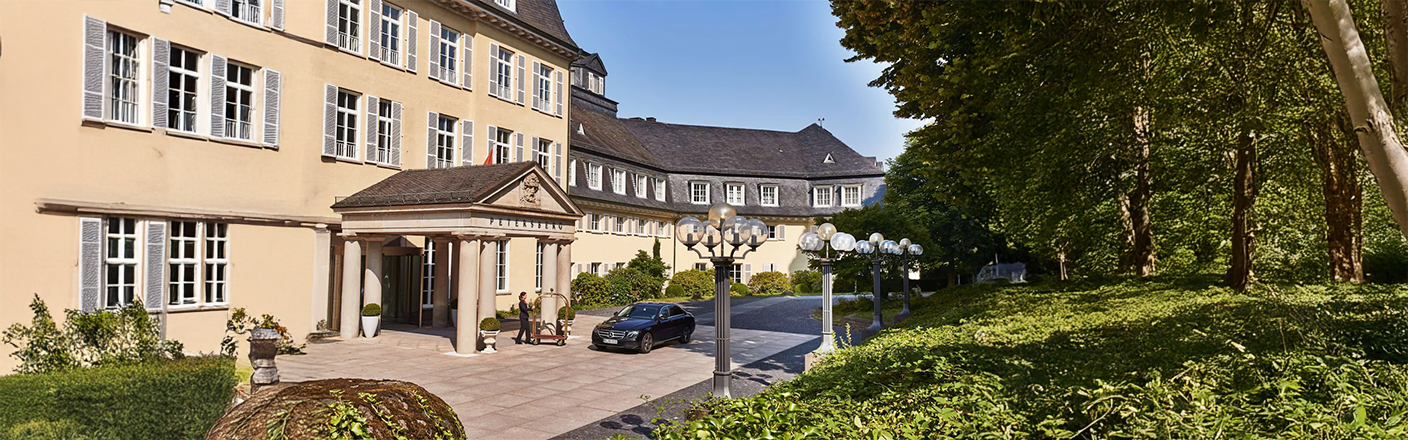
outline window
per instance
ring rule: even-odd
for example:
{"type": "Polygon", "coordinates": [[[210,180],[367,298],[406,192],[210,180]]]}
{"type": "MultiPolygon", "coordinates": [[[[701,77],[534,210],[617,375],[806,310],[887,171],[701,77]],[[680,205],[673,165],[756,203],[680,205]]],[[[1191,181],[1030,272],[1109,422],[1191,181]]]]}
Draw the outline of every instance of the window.
{"type": "Polygon", "coordinates": [[[540,242],[536,244],[535,288],[535,289],[541,291],[543,287],[543,261],[545,244],[540,242]]]}
{"type": "Polygon", "coordinates": [[[742,206],[745,204],[744,185],[740,183],[728,183],[726,186],[726,202],[735,206],[742,206]]]}
{"type": "Polygon", "coordinates": [[[545,139],[539,139],[538,142],[533,151],[534,159],[544,171],[550,169],[552,141],[545,139]]]}
{"type": "Polygon", "coordinates": [[[503,7],[516,12],[515,4],[515,0],[494,0],[495,3],[503,7]]]}
{"type": "Polygon", "coordinates": [[[768,232],[767,236],[769,240],[777,240],[777,232],[776,228],[779,226],[767,226],[767,232],[768,232]]]}
{"type": "Polygon", "coordinates": [[[729,269],[729,275],[732,279],[733,283],[744,283],[744,276],[743,265],[739,263],[734,263],[729,269]]]}
{"type": "Polygon", "coordinates": [[[601,267],[602,263],[598,262],[594,262],[590,264],[590,272],[596,275],[601,275],[601,267]]]}
{"type": "Polygon", "coordinates": [[[422,270],[421,295],[421,302],[422,308],[426,308],[433,307],[433,299],[435,276],[435,266],[436,244],[434,240],[427,238],[423,249],[422,270]]]}
{"type": "Polygon", "coordinates": [[[496,289],[499,293],[508,291],[508,250],[507,241],[496,241],[496,289]]]}
{"type": "Polygon", "coordinates": [[[341,158],[357,160],[357,124],[359,95],[339,88],[337,96],[337,108],[335,134],[336,156],[341,158]]]}
{"type": "Polygon", "coordinates": [[[626,172],[623,170],[617,170],[613,169],[612,177],[613,191],[618,194],[626,194],[626,172]]]}
{"type": "Polygon", "coordinates": [[[360,38],[360,23],[361,11],[360,0],[339,0],[338,17],[338,46],[342,49],[356,53],[360,53],[361,49],[360,38]]]}
{"type": "Polygon", "coordinates": [[[692,204],[709,204],[709,184],[706,182],[690,182],[690,198],[692,204]]]}
{"type": "Polygon", "coordinates": [[[108,62],[109,98],[108,115],[109,119],[125,123],[136,124],[140,123],[138,105],[140,67],[139,63],[138,38],[121,32],[108,31],[108,62]]]}
{"type": "Polygon", "coordinates": [[[707,271],[708,269],[707,263],[695,263],[694,266],[694,270],[703,271],[707,271]]]}
{"type": "Polygon", "coordinates": [[[400,65],[401,18],[403,11],[388,3],[382,2],[380,30],[381,61],[395,65],[400,65]]]}
{"type": "Polygon", "coordinates": [[[577,175],[576,177],[577,161],[574,159],[569,161],[569,176],[568,180],[569,186],[577,186],[576,181],[577,175]]]}
{"type": "Polygon", "coordinates": [[[233,0],[231,12],[231,17],[249,23],[257,25],[261,25],[262,21],[262,17],[260,4],[261,0],[233,0]]]}
{"type": "Polygon", "coordinates": [[[663,179],[655,179],[655,199],[659,201],[665,201],[666,189],[666,181],[663,179]]]}
{"type": "Polygon", "coordinates": [[[818,186],[813,188],[813,207],[830,207],[832,204],[832,195],[833,189],[829,186],[818,186]]]}
{"type": "Polygon", "coordinates": [[[759,186],[759,204],[765,206],[778,206],[778,196],[779,186],[772,184],[765,184],[759,186]]]}
{"type": "Polygon", "coordinates": [[[458,81],[457,68],[458,64],[456,56],[459,51],[459,41],[460,33],[445,27],[441,27],[439,55],[440,59],[438,60],[440,69],[438,76],[441,80],[452,84],[458,81]]]}
{"type": "Polygon", "coordinates": [[[440,115],[437,122],[436,139],[434,155],[431,163],[427,164],[427,168],[446,168],[454,166],[455,131],[456,119],[444,115],[440,115]]]}
{"type": "MultiPolygon", "coordinates": [[[[393,121],[392,116],[393,101],[385,99],[378,100],[377,119],[377,135],[376,146],[377,152],[376,156],[383,163],[391,163],[393,143],[392,134],[393,121]]],[[[399,167],[399,157],[395,164],[399,167]]]]}
{"type": "Polygon", "coordinates": [[[534,95],[533,108],[542,112],[551,113],[550,103],[552,102],[552,83],[553,69],[547,65],[535,62],[538,66],[537,70],[534,74],[534,85],[536,93],[534,95]]]}
{"type": "Polygon", "coordinates": [[[170,237],[168,257],[169,277],[168,306],[190,306],[204,304],[223,304],[227,302],[226,268],[228,263],[226,246],[227,240],[227,225],[222,223],[186,222],[170,222],[170,237]],[[197,283],[201,283],[203,295],[197,295],[197,283]]]}
{"type": "Polygon", "coordinates": [[[513,132],[499,127],[496,132],[493,159],[493,164],[504,164],[510,162],[510,144],[513,132]]]}
{"type": "Polygon", "coordinates": [[[635,181],[635,193],[636,197],[641,198],[646,198],[648,189],[647,187],[648,183],[648,177],[641,175],[637,175],[635,181]]]}
{"type": "Polygon", "coordinates": [[[196,132],[197,89],[199,80],[198,66],[199,55],[191,51],[177,47],[172,46],[169,57],[168,108],[168,129],[189,132],[196,132]]]}
{"type": "Polygon", "coordinates": [[[514,53],[510,51],[500,48],[498,52],[498,57],[492,60],[493,73],[490,74],[495,75],[496,83],[499,89],[493,95],[503,99],[511,99],[510,88],[511,90],[513,75],[513,61],[514,53]]]}
{"type": "Polygon", "coordinates": [[[588,172],[588,183],[590,189],[597,190],[602,190],[602,166],[598,164],[587,164],[588,172]]]}
{"type": "Polygon", "coordinates": [[[137,249],[137,235],[136,220],[131,218],[108,218],[105,236],[105,258],[103,264],[105,296],[105,308],[119,308],[127,305],[134,301],[136,289],[137,249]]]}
{"type": "Polygon", "coordinates": [[[841,187],[841,206],[852,207],[861,205],[861,191],[862,187],[859,185],[849,185],[841,187]]]}
{"type": "Polygon", "coordinates": [[[604,215],[597,213],[592,215],[592,223],[589,228],[593,231],[598,232],[605,232],[604,227],[604,215]]]}
{"type": "Polygon", "coordinates": [[[619,234],[623,233],[623,223],[622,219],[618,216],[612,215],[612,232],[619,234]]]}
{"type": "Polygon", "coordinates": [[[251,140],[251,126],[253,114],[252,110],[254,93],[253,82],[253,68],[230,63],[227,67],[226,82],[225,125],[224,132],[227,137],[246,140],[251,140]]]}
{"type": "Polygon", "coordinates": [[[645,221],[641,219],[634,219],[635,227],[635,235],[646,235],[645,221]]]}

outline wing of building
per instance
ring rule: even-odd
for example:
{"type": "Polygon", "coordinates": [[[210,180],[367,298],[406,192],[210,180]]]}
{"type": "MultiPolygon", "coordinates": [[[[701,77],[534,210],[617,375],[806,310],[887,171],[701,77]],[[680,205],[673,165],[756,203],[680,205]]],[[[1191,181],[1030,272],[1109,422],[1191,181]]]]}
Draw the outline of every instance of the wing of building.
{"type": "MultiPolygon", "coordinates": [[[[53,309],[104,310],[135,303],[162,317],[165,335],[203,353],[216,351],[232,310],[276,314],[296,336],[327,328],[355,338],[360,306],[378,302],[389,324],[447,326],[451,297],[460,304],[459,317],[470,322],[512,305],[518,292],[563,292],[577,271],[604,272],[661,241],[671,267],[687,270],[700,262],[672,240],[670,224],[722,200],[770,223],[776,238],[738,269],[740,280],[765,270],[791,271],[806,266],[794,243],[814,217],[869,203],[883,191],[880,164],[858,154],[817,125],[793,132],[694,126],[616,117],[616,104],[605,95],[606,69],[600,57],[580,49],[565,27],[555,0],[168,0],[141,2],[50,1],[41,8],[26,2],[0,2],[6,62],[0,72],[0,168],[0,328],[31,319],[27,304],[36,294],[53,309]]],[[[14,358],[2,357],[0,371],[14,368],[14,358]]]]}

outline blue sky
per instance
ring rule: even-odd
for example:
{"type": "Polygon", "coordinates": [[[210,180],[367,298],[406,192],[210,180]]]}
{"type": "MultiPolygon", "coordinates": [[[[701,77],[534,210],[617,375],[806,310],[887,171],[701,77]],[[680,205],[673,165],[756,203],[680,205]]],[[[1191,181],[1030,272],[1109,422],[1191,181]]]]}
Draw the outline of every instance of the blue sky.
{"type": "Polygon", "coordinates": [[[823,126],[863,155],[891,159],[903,150],[903,134],[921,125],[920,121],[895,118],[893,97],[881,89],[866,86],[881,72],[882,66],[866,61],[844,63],[852,53],[838,44],[844,32],[836,26],[828,2],[793,0],[747,1],[695,0],[691,1],[558,0],[569,33],[583,50],[600,53],[608,71],[606,96],[620,102],[620,117],[655,116],[662,122],[797,131],[824,117],[823,126]]]}

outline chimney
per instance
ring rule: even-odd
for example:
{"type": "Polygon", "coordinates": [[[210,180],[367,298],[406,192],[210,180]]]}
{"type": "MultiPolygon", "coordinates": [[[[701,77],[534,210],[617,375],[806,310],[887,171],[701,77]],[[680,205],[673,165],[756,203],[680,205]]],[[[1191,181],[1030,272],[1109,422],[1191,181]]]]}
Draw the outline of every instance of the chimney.
{"type": "Polygon", "coordinates": [[[651,122],[655,122],[658,120],[654,117],[645,117],[646,121],[651,122]]]}

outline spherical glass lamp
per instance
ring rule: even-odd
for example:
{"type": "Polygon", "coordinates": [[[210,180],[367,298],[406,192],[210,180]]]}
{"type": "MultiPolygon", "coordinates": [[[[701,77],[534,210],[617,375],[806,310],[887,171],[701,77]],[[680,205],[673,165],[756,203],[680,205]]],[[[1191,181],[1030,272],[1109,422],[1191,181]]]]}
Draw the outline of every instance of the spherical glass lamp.
{"type": "Polygon", "coordinates": [[[724,241],[734,246],[740,246],[748,242],[751,235],[747,219],[741,216],[734,216],[724,220],[720,228],[724,241]]]}
{"type": "Polygon", "coordinates": [[[860,241],[855,243],[855,252],[864,255],[870,255],[874,250],[874,246],[868,241],[860,241]]]}
{"type": "Polygon", "coordinates": [[[911,244],[908,248],[908,252],[912,255],[917,256],[922,255],[923,249],[921,245],[917,244],[911,244]]]}
{"type": "Polygon", "coordinates": [[[840,252],[849,252],[855,250],[857,245],[856,239],[850,234],[842,232],[838,232],[832,237],[830,241],[832,248],[840,252]]]}
{"type": "Polygon", "coordinates": [[[710,206],[708,213],[708,223],[712,225],[716,228],[722,229],[722,222],[727,219],[736,216],[736,209],[727,203],[718,203],[710,206]]]}
{"type": "Polygon", "coordinates": [[[677,229],[677,239],[688,248],[698,244],[703,239],[704,233],[704,223],[693,217],[685,217],[678,222],[677,229]]]}
{"type": "Polygon", "coordinates": [[[751,219],[747,221],[747,226],[750,235],[746,243],[751,247],[755,248],[764,244],[768,237],[768,228],[765,223],[758,219],[751,219]]]}
{"type": "Polygon", "coordinates": [[[885,240],[881,242],[880,249],[882,253],[892,255],[898,255],[899,251],[899,247],[897,243],[892,240],[885,240]]]}
{"type": "Polygon", "coordinates": [[[901,249],[902,250],[906,250],[913,243],[907,238],[902,238],[898,243],[901,249]]]}
{"type": "Polygon", "coordinates": [[[822,250],[823,246],[823,242],[817,233],[811,232],[805,232],[799,239],[798,247],[804,251],[813,251],[813,252],[822,250]]]}
{"type": "Polygon", "coordinates": [[[828,241],[838,232],[835,226],[828,222],[829,223],[824,223],[817,228],[816,234],[824,241],[828,241]]]}
{"type": "Polygon", "coordinates": [[[721,232],[711,224],[705,226],[703,236],[701,243],[707,248],[711,249],[718,246],[723,242],[723,238],[721,232]]]}
{"type": "Polygon", "coordinates": [[[876,232],[871,234],[868,239],[872,246],[878,248],[880,243],[885,240],[881,233],[876,232]]]}

